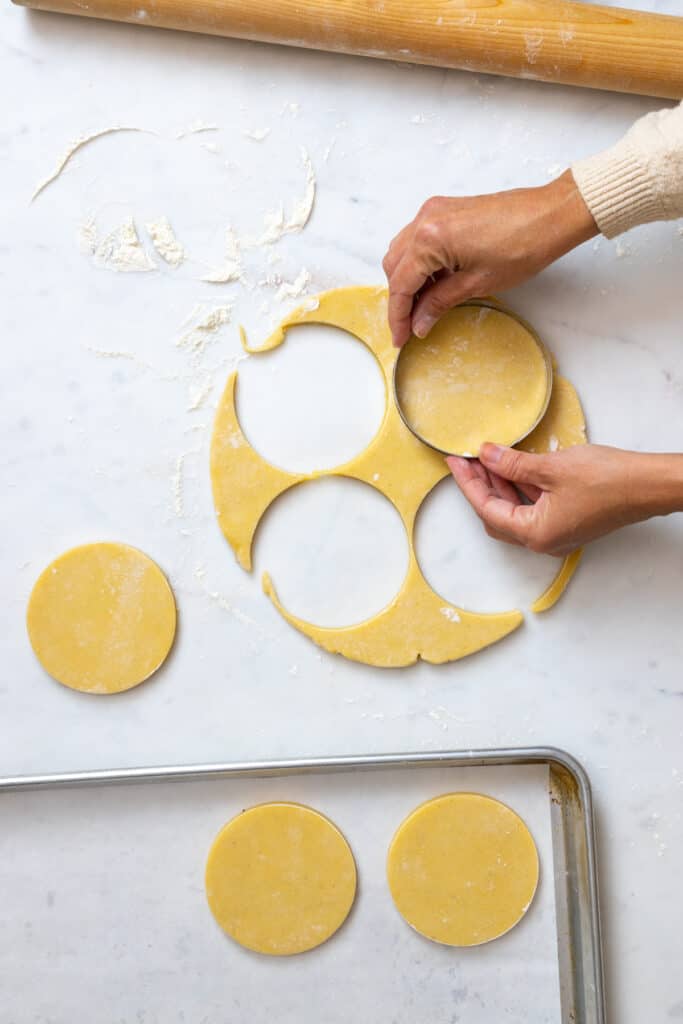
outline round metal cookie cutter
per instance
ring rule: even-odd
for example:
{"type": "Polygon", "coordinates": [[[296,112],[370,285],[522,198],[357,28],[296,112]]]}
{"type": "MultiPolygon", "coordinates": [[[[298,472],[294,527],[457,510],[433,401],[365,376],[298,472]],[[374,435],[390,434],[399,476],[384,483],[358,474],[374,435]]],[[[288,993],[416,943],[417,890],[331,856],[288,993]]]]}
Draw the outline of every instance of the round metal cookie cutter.
{"type": "MultiPolygon", "coordinates": [[[[537,332],[529,323],[516,313],[498,303],[485,299],[471,299],[454,308],[480,307],[493,310],[509,317],[514,320],[528,332],[536,344],[543,357],[546,373],[546,393],[539,414],[526,431],[512,442],[511,447],[520,443],[534,431],[547,412],[553,388],[553,363],[549,352],[537,332]]],[[[392,376],[392,389],[394,402],[400,417],[407,428],[421,443],[445,456],[453,454],[437,446],[416,430],[407,417],[399,401],[397,385],[397,370],[402,357],[409,345],[422,343],[422,339],[412,336],[401,348],[395,361],[392,376]]],[[[476,458],[478,455],[468,454],[461,457],[476,458]]]]}

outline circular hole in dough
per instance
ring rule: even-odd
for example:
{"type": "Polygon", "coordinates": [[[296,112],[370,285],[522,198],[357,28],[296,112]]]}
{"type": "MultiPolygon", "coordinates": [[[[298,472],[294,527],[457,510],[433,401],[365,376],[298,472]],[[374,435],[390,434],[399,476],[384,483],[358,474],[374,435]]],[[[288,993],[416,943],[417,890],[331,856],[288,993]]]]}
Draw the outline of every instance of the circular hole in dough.
{"type": "Polygon", "coordinates": [[[207,860],[205,879],[207,897],[210,909],[221,928],[240,944],[259,953],[282,956],[304,952],[322,944],[339,929],[349,914],[355,898],[357,877],[353,854],[345,838],[332,822],[315,810],[295,803],[278,802],[255,806],[243,812],[226,824],[215,839],[207,860]]]}
{"type": "Polygon", "coordinates": [[[414,544],[417,560],[428,583],[447,600],[465,609],[480,612],[497,612],[515,607],[528,608],[554,579],[560,565],[557,558],[502,543],[490,538],[450,475],[434,487],[419,509],[414,532],[414,544]]]}
{"type": "Polygon", "coordinates": [[[237,394],[237,411],[244,433],[256,450],[274,465],[291,472],[308,472],[336,467],[363,451],[379,429],[386,405],[385,385],[376,359],[362,342],[339,328],[311,324],[288,329],[286,342],[271,352],[253,356],[240,364],[237,394]]]}
{"type": "Polygon", "coordinates": [[[132,688],[150,677],[165,660],[174,640],[176,625],[176,609],[173,594],[167,579],[157,565],[141,551],[122,543],[102,542],[76,547],[61,555],[45,569],[34,585],[27,609],[27,627],[33,650],[46,671],[59,682],[73,689],[95,694],[111,694],[132,688]]]}
{"type": "Polygon", "coordinates": [[[256,535],[255,554],[257,564],[267,569],[277,588],[279,597],[290,612],[319,626],[336,627],[358,623],[377,613],[391,601],[399,590],[408,568],[408,542],[399,514],[387,498],[368,484],[339,477],[329,477],[297,485],[286,492],[271,506],[256,535]]]}
{"type": "Polygon", "coordinates": [[[396,394],[399,405],[407,421],[421,438],[441,451],[475,457],[485,440],[511,446],[530,432],[546,408],[549,394],[549,371],[544,352],[535,336],[512,315],[486,306],[464,305],[452,310],[435,325],[426,339],[411,338],[402,350],[396,366],[396,394]]]}
{"type": "Polygon", "coordinates": [[[535,894],[539,876],[539,861],[534,841],[526,825],[516,813],[495,798],[472,793],[452,793],[435,798],[421,805],[402,823],[392,841],[388,855],[387,872],[391,894],[400,913],[414,929],[431,940],[450,946],[473,946],[488,942],[505,934],[524,916],[535,894]]]}

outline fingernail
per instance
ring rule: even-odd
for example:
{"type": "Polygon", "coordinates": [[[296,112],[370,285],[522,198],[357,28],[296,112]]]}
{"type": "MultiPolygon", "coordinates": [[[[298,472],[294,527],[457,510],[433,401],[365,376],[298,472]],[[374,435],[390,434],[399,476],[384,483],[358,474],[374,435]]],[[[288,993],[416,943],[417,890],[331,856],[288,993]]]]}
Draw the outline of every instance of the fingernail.
{"type": "Polygon", "coordinates": [[[418,317],[414,325],[414,333],[418,338],[423,339],[430,331],[436,322],[436,318],[428,315],[423,315],[418,317]]]}
{"type": "Polygon", "coordinates": [[[505,449],[500,445],[489,443],[485,443],[480,450],[480,456],[484,456],[485,461],[489,464],[495,464],[499,462],[505,449]]]}

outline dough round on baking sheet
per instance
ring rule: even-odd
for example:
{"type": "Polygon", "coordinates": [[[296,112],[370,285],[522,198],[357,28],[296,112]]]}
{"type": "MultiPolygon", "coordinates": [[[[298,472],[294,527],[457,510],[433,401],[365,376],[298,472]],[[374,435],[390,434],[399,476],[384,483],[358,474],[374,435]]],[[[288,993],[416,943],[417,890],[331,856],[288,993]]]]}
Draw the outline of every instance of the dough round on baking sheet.
{"type": "Polygon", "coordinates": [[[473,793],[454,793],[435,798],[419,806],[400,826],[390,846],[387,865],[389,887],[397,909],[413,928],[429,939],[449,946],[473,946],[488,942],[506,933],[524,916],[535,894],[539,876],[539,861],[534,841],[526,825],[516,813],[496,799],[473,793]]]}
{"type": "Polygon", "coordinates": [[[410,338],[397,360],[395,382],[397,402],[407,422],[423,440],[443,452],[475,457],[486,440],[509,446],[517,442],[535,426],[547,406],[550,387],[550,368],[540,343],[526,326],[510,314],[484,305],[457,306],[434,326],[426,339],[410,338]]]}
{"type": "Polygon", "coordinates": [[[46,671],[59,682],[73,689],[96,694],[111,694],[129,689],[144,681],[160,667],[172,646],[176,627],[176,609],[172,591],[166,578],[155,562],[139,550],[121,543],[101,542],[76,547],[61,555],[45,569],[35,584],[28,603],[27,628],[33,650],[46,671]]]}
{"type": "Polygon", "coordinates": [[[225,825],[214,841],[207,860],[205,880],[208,903],[217,923],[238,943],[259,953],[282,956],[304,952],[322,944],[340,928],[351,910],[356,892],[356,869],[353,854],[345,838],[332,822],[315,810],[295,803],[277,802],[255,806],[243,812],[225,825]]]}

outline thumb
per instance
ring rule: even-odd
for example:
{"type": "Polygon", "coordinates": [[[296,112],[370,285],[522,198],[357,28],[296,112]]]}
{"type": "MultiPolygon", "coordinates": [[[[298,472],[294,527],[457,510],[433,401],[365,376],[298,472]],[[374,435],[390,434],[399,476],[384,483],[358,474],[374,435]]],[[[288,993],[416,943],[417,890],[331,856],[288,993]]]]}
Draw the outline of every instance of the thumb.
{"type": "Polygon", "coordinates": [[[455,306],[475,296],[476,290],[473,276],[460,271],[456,271],[439,278],[435,283],[424,288],[415,306],[412,316],[412,325],[414,334],[420,338],[425,338],[438,319],[455,306]]]}
{"type": "Polygon", "coordinates": [[[544,475],[543,471],[545,460],[542,455],[528,453],[520,450],[486,442],[479,451],[479,460],[486,469],[507,480],[517,484],[531,484],[540,486],[543,482],[544,475]]]}

